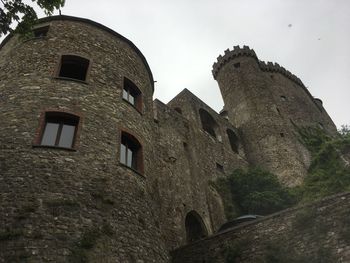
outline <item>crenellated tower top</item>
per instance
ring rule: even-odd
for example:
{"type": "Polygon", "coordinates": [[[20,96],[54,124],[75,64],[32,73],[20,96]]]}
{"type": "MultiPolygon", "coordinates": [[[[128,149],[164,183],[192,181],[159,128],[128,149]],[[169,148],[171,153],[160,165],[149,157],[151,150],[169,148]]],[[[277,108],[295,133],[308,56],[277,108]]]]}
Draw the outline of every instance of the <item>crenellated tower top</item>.
{"type": "Polygon", "coordinates": [[[224,55],[218,55],[217,60],[213,65],[212,73],[215,80],[220,70],[226,63],[235,58],[242,56],[246,56],[254,58],[258,64],[259,68],[264,72],[275,72],[279,73],[283,75],[297,84],[305,88],[305,87],[301,80],[296,76],[277,63],[270,62],[266,62],[259,60],[254,50],[245,45],[241,48],[240,46],[234,46],[232,50],[226,49],[224,55]]]}

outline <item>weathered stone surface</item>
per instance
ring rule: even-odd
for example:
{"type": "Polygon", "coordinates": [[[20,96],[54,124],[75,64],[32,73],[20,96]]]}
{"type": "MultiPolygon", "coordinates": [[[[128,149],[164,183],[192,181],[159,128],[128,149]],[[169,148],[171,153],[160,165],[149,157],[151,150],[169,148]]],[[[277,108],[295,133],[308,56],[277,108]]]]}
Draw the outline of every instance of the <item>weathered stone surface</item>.
{"type": "Polygon", "coordinates": [[[22,41],[12,37],[0,52],[0,66],[1,94],[8,99],[1,102],[0,153],[1,174],[0,179],[1,197],[0,225],[2,233],[0,255],[0,262],[15,262],[21,257],[31,262],[67,262],[72,258],[85,256],[92,262],[136,262],[142,260],[148,262],[167,262],[167,251],[160,237],[160,232],[155,223],[157,216],[153,213],[150,195],[147,190],[147,178],[152,171],[153,143],[153,81],[144,60],[130,43],[89,22],[69,20],[51,20],[47,37],[22,41]],[[39,125],[39,117],[44,110],[60,110],[76,113],[81,116],[82,129],[79,138],[79,144],[76,151],[38,147],[32,147],[39,125]],[[143,177],[119,163],[120,133],[121,129],[131,130],[142,142],[145,160],[145,169],[143,177]],[[89,58],[91,63],[86,83],[55,78],[61,54],[73,54],[89,58]],[[124,77],[131,79],[143,93],[143,114],[123,100],[121,95],[124,77]],[[91,248],[81,248],[80,242],[91,238],[91,248]],[[99,43],[98,48],[91,43],[99,43]]]}
{"type": "MultiPolygon", "coordinates": [[[[226,220],[222,199],[209,182],[232,173],[233,169],[257,165],[265,167],[278,175],[281,181],[288,185],[298,185],[309,167],[310,153],[299,143],[295,127],[322,124],[329,134],[335,133],[335,127],[319,101],[314,101],[299,79],[278,65],[261,63],[252,49],[235,47],[233,52],[227,50],[214,67],[213,73],[218,82],[225,101],[224,112],[218,114],[189,91],[185,89],[166,105],[157,100],[153,101],[153,77],[145,58],[131,42],[110,29],[89,20],[58,15],[40,21],[50,26],[47,37],[22,40],[15,36],[8,37],[0,46],[0,224],[0,262],[66,262],[85,259],[90,262],[169,262],[169,252],[188,243],[189,230],[185,222],[188,214],[197,214],[204,233],[212,236],[226,220]],[[42,147],[37,143],[42,115],[46,111],[70,112],[79,115],[81,124],[75,149],[62,149],[42,147]],[[142,145],[144,169],[142,174],[119,163],[121,131],[127,131],[137,137],[142,145]],[[61,55],[77,55],[90,60],[86,82],[57,78],[61,55]],[[122,98],[124,76],[135,83],[142,93],[142,107],[138,110],[122,98]],[[235,142],[230,141],[227,130],[234,134],[235,142]],[[203,111],[209,123],[202,125],[203,111]]],[[[266,219],[268,233],[288,231],[288,225],[266,219]]],[[[215,235],[215,251],[220,252],[220,241],[225,242],[227,234],[215,235]]],[[[339,255],[349,255],[347,247],[337,246],[339,255]]],[[[193,257],[186,247],[184,256],[193,257]]],[[[204,241],[201,246],[211,246],[210,242],[204,241]]],[[[286,212],[291,218],[294,212],[286,212]]],[[[257,235],[264,231],[258,228],[257,235]]],[[[332,235],[337,236],[336,228],[332,235]]]]}
{"type": "Polygon", "coordinates": [[[299,141],[296,127],[315,126],[321,126],[331,134],[336,134],[336,127],[320,103],[315,101],[303,84],[293,78],[278,66],[270,65],[263,68],[257,58],[254,51],[236,48],[227,54],[216,62],[213,67],[213,73],[219,85],[225,104],[224,108],[228,113],[229,119],[241,133],[247,156],[250,163],[263,167],[277,174],[281,181],[287,185],[292,186],[300,184],[307,172],[307,168],[310,164],[310,156],[307,150],[299,141]],[[280,70],[274,70],[277,66],[280,70]],[[234,66],[239,64],[239,68],[234,66]]]}
{"type": "Polygon", "coordinates": [[[236,262],[269,262],[264,260],[264,255],[267,250],[273,251],[274,255],[277,257],[276,262],[284,262],[278,250],[284,251],[286,257],[290,256],[296,259],[301,255],[304,259],[302,262],[350,262],[349,216],[350,202],[350,193],[345,193],[330,197],[320,201],[304,206],[285,210],[258,220],[245,223],[189,245],[179,248],[172,252],[173,263],[192,263],[213,262],[222,263],[226,262],[226,256],[229,248],[235,249],[237,257],[236,262]],[[309,261],[305,261],[306,257],[309,261]]]}

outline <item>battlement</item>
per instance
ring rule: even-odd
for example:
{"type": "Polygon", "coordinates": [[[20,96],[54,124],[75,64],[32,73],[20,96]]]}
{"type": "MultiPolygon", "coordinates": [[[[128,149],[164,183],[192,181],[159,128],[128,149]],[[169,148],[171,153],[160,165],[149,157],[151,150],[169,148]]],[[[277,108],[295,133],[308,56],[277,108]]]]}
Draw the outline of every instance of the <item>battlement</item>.
{"type": "Polygon", "coordinates": [[[303,87],[305,87],[301,80],[296,76],[286,69],[278,64],[279,63],[266,62],[259,60],[254,50],[249,48],[248,46],[243,46],[243,49],[239,46],[234,46],[232,50],[226,49],[224,55],[219,55],[216,62],[213,64],[213,68],[212,73],[215,80],[220,69],[228,62],[232,59],[238,57],[243,56],[247,56],[255,58],[258,64],[260,69],[265,72],[274,72],[279,73],[283,75],[297,84],[303,87]]]}
{"type": "Polygon", "coordinates": [[[258,62],[258,59],[254,50],[249,48],[248,46],[243,46],[243,48],[240,48],[240,46],[235,46],[234,45],[233,50],[228,50],[230,49],[225,50],[225,54],[222,56],[223,55],[219,55],[217,58],[217,62],[214,63],[212,73],[215,80],[219,71],[223,65],[224,65],[232,59],[237,57],[244,56],[249,56],[255,58],[258,62]]]}

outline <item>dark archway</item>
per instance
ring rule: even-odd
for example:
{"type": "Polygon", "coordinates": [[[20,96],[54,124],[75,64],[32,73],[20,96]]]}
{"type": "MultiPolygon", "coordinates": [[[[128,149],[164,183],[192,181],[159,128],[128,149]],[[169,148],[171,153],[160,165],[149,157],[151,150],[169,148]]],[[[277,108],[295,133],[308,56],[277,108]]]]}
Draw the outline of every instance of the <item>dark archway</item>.
{"type": "Polygon", "coordinates": [[[186,229],[187,241],[189,243],[200,239],[207,236],[208,235],[207,230],[199,214],[193,210],[186,215],[185,224],[186,229]]]}
{"type": "Polygon", "coordinates": [[[199,109],[199,113],[201,121],[202,127],[204,130],[212,136],[216,138],[216,131],[218,127],[217,123],[216,122],[212,116],[205,110],[203,109],[199,109]]]}
{"type": "Polygon", "coordinates": [[[233,151],[238,154],[239,144],[238,136],[235,133],[235,132],[229,129],[227,129],[227,133],[229,140],[232,151],[233,151]]]}

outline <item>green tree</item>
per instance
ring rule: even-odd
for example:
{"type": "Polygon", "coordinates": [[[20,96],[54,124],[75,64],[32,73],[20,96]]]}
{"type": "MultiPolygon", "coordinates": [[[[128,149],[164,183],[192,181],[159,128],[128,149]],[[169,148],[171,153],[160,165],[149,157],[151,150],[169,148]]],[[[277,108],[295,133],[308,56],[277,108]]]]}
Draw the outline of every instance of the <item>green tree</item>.
{"type": "MultiPolygon", "coordinates": [[[[2,5],[0,5],[0,36],[1,36],[13,31],[12,26],[17,24],[16,31],[20,33],[24,33],[29,31],[37,19],[37,15],[34,9],[31,5],[25,3],[21,0],[0,0],[2,5]]],[[[47,16],[52,15],[54,11],[64,6],[65,0],[32,0],[32,2],[36,4],[44,11],[47,16]]]]}

